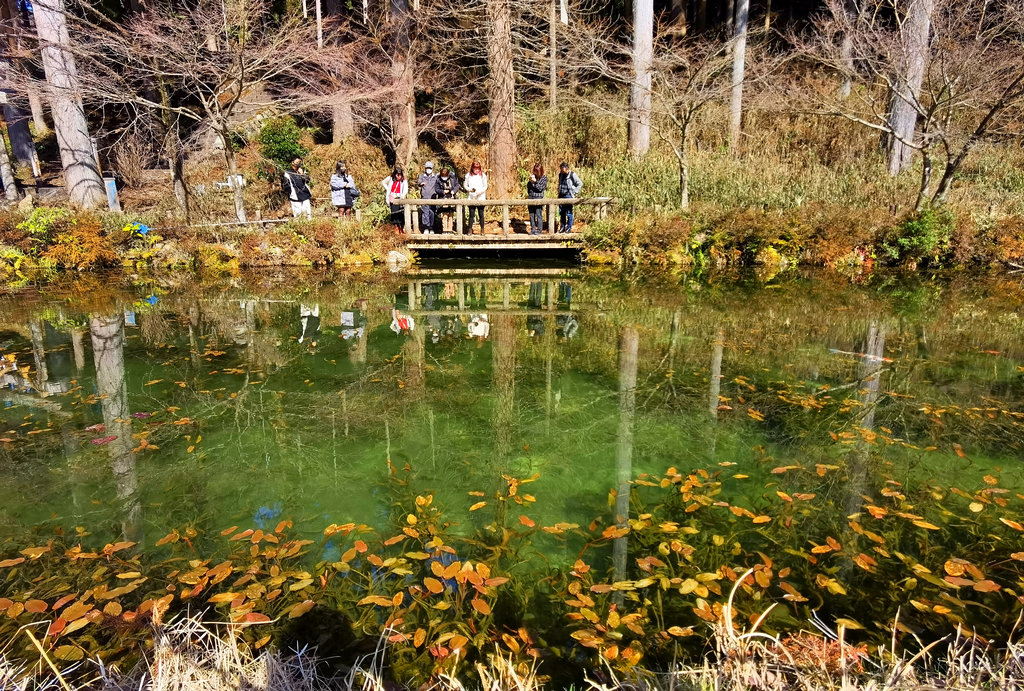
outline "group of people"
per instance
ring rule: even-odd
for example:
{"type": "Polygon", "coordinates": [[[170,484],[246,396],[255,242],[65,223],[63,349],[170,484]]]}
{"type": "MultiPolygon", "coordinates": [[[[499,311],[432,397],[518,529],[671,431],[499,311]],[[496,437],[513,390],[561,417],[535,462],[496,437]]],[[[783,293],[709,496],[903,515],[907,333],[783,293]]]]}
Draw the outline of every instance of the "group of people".
{"type": "MultiPolygon", "coordinates": [[[[303,167],[301,159],[296,158],[291,163],[291,168],[283,173],[281,179],[282,191],[287,195],[290,202],[293,217],[312,219],[311,201],[312,197],[310,176],[303,167]]],[[[335,170],[330,179],[331,201],[336,210],[338,219],[352,217],[356,200],[362,195],[349,171],[345,161],[337,161],[335,170]]]]}
{"type": "MultiPolygon", "coordinates": [[[[433,162],[428,161],[417,181],[421,200],[455,199],[461,190],[466,193],[467,199],[482,202],[487,199],[488,179],[479,160],[474,160],[461,185],[457,177],[449,166],[443,166],[436,175],[433,162]]],[[[409,184],[401,167],[395,167],[391,175],[381,181],[391,210],[392,223],[400,228],[405,226],[403,205],[394,202],[408,197],[409,184]]],[[[455,233],[453,226],[455,207],[444,205],[421,205],[420,210],[420,231],[425,234],[438,232],[437,217],[441,220],[440,233],[455,233]]],[[[582,182],[578,174],[572,170],[567,162],[562,162],[559,167],[557,192],[559,199],[576,199],[582,190],[582,182]]],[[[526,187],[527,199],[544,199],[549,182],[541,163],[534,166],[526,187]]],[[[468,206],[468,231],[473,234],[482,234],[484,230],[484,204],[468,206]]],[[[571,233],[574,217],[574,204],[561,204],[559,208],[560,226],[563,233],[571,233]]],[[[543,205],[530,205],[530,234],[543,233],[543,205]]]]}
{"type": "MultiPolygon", "coordinates": [[[[435,200],[456,199],[463,191],[469,200],[483,202],[487,200],[488,178],[479,160],[474,160],[468,172],[461,182],[451,166],[443,165],[437,173],[432,161],[428,161],[416,182],[421,199],[435,200]]],[[[312,181],[297,157],[281,176],[281,188],[290,201],[293,217],[312,219],[312,181]]],[[[330,179],[331,201],[340,220],[352,216],[354,207],[361,194],[344,161],[338,161],[330,179]]],[[[409,183],[401,167],[395,167],[391,175],[381,181],[391,213],[391,222],[401,229],[405,226],[403,206],[395,202],[409,197],[409,183]]],[[[441,205],[420,206],[420,230],[426,234],[455,232],[455,206],[441,205]]],[[[559,165],[557,199],[573,199],[578,197],[582,189],[582,180],[566,161],[559,165]]],[[[534,166],[526,186],[527,199],[543,199],[547,192],[549,180],[541,163],[534,166]]],[[[468,229],[471,234],[484,233],[484,204],[469,205],[468,229]]],[[[562,203],[559,207],[560,232],[571,233],[574,221],[574,205],[562,203]]],[[[530,205],[530,234],[543,233],[543,205],[530,205]]]]}

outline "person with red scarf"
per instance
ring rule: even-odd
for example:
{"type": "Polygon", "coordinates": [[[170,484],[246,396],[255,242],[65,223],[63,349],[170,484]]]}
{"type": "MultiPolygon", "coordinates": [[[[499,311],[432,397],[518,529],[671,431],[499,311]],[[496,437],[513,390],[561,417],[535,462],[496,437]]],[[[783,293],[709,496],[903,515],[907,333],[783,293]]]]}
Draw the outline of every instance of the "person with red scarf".
{"type": "Polygon", "coordinates": [[[393,171],[391,176],[384,179],[381,184],[386,193],[386,199],[391,211],[391,220],[392,224],[406,232],[404,217],[404,209],[402,205],[395,204],[393,200],[405,199],[408,193],[408,182],[405,177],[404,172],[401,168],[396,166],[393,171]]]}

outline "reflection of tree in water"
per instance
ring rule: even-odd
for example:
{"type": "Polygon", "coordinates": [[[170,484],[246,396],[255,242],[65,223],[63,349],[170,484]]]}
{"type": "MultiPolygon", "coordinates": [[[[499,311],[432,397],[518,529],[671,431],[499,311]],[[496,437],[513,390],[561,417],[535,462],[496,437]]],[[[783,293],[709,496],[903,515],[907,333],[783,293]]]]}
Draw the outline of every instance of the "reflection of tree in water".
{"type": "Polygon", "coordinates": [[[492,351],[492,373],[495,402],[493,416],[495,439],[495,458],[504,461],[511,454],[514,434],[516,345],[516,325],[514,316],[507,314],[495,315],[491,323],[492,351]]]}
{"type": "Polygon", "coordinates": [[[96,388],[99,396],[107,435],[116,436],[107,446],[116,485],[116,491],[122,517],[122,530],[125,538],[139,542],[142,533],[140,501],[129,409],[127,395],[124,355],[124,327],[123,314],[116,316],[103,316],[91,318],[90,322],[96,378],[96,388]]]}
{"type": "MultiPolygon", "coordinates": [[[[627,326],[622,329],[619,341],[619,419],[616,464],[616,489],[615,520],[617,527],[622,528],[628,527],[628,522],[632,474],[634,424],[636,404],[637,370],[639,336],[636,327],[627,326]]],[[[614,581],[626,580],[628,551],[628,535],[614,539],[613,552],[614,581]]]]}
{"type": "MultiPolygon", "coordinates": [[[[869,325],[865,344],[860,354],[860,361],[858,365],[858,399],[861,405],[857,410],[861,417],[859,427],[869,431],[874,431],[876,411],[880,395],[880,384],[883,371],[886,336],[885,325],[873,320],[869,325]]],[[[847,502],[846,511],[848,515],[859,511],[862,503],[862,497],[867,490],[869,474],[870,446],[861,439],[847,455],[847,502]]]]}

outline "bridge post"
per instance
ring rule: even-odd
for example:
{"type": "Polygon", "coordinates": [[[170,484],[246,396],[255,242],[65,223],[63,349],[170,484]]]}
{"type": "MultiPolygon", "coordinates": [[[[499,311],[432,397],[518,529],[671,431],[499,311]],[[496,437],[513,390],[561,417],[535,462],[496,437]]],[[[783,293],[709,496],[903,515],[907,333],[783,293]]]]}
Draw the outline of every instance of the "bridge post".
{"type": "Polygon", "coordinates": [[[454,207],[456,216],[456,234],[460,236],[464,234],[464,216],[465,206],[457,202],[454,207]]]}
{"type": "Polygon", "coordinates": [[[404,231],[407,233],[411,233],[413,229],[412,230],[411,217],[411,209],[412,207],[408,204],[403,204],[404,223],[405,225],[404,231]]]}
{"type": "Polygon", "coordinates": [[[549,233],[554,234],[557,232],[558,217],[557,206],[558,205],[552,204],[548,206],[549,233]]]}
{"type": "Polygon", "coordinates": [[[510,230],[510,209],[508,204],[504,204],[502,207],[502,221],[503,235],[508,237],[510,230]]]}
{"type": "Polygon", "coordinates": [[[419,206],[414,206],[416,207],[412,207],[411,213],[412,219],[412,231],[416,234],[421,234],[422,230],[420,227],[420,219],[421,215],[419,206]]]}

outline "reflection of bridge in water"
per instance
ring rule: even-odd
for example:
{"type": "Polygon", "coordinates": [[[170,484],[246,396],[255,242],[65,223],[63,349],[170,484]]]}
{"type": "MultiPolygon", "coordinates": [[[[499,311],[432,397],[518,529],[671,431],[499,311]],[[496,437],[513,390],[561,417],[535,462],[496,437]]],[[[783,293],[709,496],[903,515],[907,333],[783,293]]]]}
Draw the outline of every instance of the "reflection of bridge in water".
{"type": "Polygon", "coordinates": [[[461,316],[485,312],[490,315],[559,316],[570,316],[580,309],[588,306],[573,302],[571,281],[575,272],[559,269],[529,269],[492,271],[476,269],[457,270],[439,269],[424,269],[414,273],[403,292],[407,300],[407,313],[412,316],[437,315],[461,316]],[[526,301],[513,294],[520,288],[529,285],[529,291],[526,301]]]}

